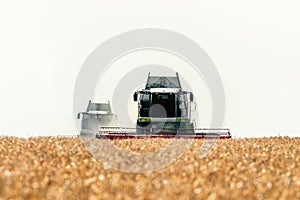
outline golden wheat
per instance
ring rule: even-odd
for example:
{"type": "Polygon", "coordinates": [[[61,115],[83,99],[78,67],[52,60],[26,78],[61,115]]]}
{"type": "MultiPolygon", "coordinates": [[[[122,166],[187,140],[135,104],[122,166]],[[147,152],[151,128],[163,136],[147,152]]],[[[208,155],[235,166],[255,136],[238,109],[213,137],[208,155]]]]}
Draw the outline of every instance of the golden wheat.
{"type": "MultiPolygon", "coordinates": [[[[127,173],[105,166],[88,151],[80,138],[39,137],[26,139],[11,137],[0,137],[0,199],[211,199],[300,199],[300,138],[281,137],[240,139],[218,140],[215,148],[204,158],[199,158],[200,150],[204,140],[194,140],[188,150],[179,157],[176,161],[160,170],[144,173],[127,173]]],[[[130,151],[134,153],[143,153],[154,152],[169,145],[172,139],[130,139],[111,141],[118,149],[130,151]]],[[[150,161],[154,164],[162,161],[157,159],[150,161]]],[[[160,159],[166,159],[163,155],[160,159]]]]}

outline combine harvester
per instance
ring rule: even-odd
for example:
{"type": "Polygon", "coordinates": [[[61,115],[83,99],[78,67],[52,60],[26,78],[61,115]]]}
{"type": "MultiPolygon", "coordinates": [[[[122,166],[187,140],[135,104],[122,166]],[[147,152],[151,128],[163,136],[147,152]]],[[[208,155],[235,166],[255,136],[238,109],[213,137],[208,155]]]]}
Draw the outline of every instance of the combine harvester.
{"type": "Polygon", "coordinates": [[[109,126],[107,127],[116,126],[117,124],[117,119],[116,115],[113,114],[111,109],[110,102],[106,103],[95,103],[90,100],[87,108],[86,112],[82,112],[78,113],[77,118],[78,119],[80,119],[82,114],[81,127],[80,136],[85,137],[95,137],[95,135],[99,130],[99,126],[109,126]]]}
{"type": "MultiPolygon", "coordinates": [[[[82,113],[83,115],[81,136],[93,136],[97,138],[121,139],[132,138],[196,138],[194,139],[203,138],[231,138],[231,134],[229,129],[221,128],[195,128],[195,124],[191,119],[191,113],[196,110],[196,104],[193,100],[193,94],[188,91],[183,91],[181,85],[179,78],[178,73],[173,77],[150,76],[150,72],[149,74],[145,88],[134,93],[133,101],[138,102],[138,117],[135,128],[121,127],[116,126],[116,116],[111,112],[110,103],[107,104],[104,110],[102,104],[97,104],[89,102],[87,112],[82,113]],[[99,109],[94,109],[94,114],[89,107],[97,108],[99,109]],[[99,112],[103,111],[103,110],[107,111],[101,115],[99,112]]],[[[80,117],[80,112],[78,117],[80,117]]]]}

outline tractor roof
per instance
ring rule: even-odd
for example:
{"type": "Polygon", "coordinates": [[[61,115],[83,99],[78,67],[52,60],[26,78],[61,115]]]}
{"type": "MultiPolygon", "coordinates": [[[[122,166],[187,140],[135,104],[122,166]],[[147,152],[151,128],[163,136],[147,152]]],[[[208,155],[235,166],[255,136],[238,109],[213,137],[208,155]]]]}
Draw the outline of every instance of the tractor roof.
{"type": "Polygon", "coordinates": [[[177,72],[176,74],[177,76],[172,77],[166,76],[163,77],[159,76],[150,76],[150,74],[149,73],[148,78],[145,89],[148,90],[150,90],[152,88],[181,88],[181,86],[177,72]]]}
{"type": "Polygon", "coordinates": [[[89,101],[88,107],[87,108],[87,112],[91,112],[104,111],[110,113],[111,111],[110,102],[106,103],[96,103],[89,101]]]}

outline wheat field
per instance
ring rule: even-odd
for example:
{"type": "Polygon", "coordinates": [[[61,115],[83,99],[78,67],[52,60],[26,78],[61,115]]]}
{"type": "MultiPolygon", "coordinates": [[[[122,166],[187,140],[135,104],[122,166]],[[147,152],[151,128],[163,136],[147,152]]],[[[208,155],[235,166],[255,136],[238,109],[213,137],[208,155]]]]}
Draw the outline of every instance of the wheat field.
{"type": "MultiPolygon", "coordinates": [[[[83,142],[81,138],[37,137],[25,139],[13,137],[0,137],[0,199],[207,199],[211,200],[216,199],[300,199],[300,138],[281,137],[237,139],[217,140],[214,148],[209,151],[207,155],[201,158],[199,156],[204,140],[194,140],[187,149],[173,162],[159,170],[140,173],[123,172],[99,161],[86,147],[87,143],[83,142]]],[[[154,152],[169,145],[172,139],[129,139],[109,141],[120,151],[130,151],[137,154],[154,152]]],[[[163,156],[153,159],[150,163],[156,164],[169,157],[163,156]]],[[[110,154],[101,149],[102,154],[110,154]]]]}

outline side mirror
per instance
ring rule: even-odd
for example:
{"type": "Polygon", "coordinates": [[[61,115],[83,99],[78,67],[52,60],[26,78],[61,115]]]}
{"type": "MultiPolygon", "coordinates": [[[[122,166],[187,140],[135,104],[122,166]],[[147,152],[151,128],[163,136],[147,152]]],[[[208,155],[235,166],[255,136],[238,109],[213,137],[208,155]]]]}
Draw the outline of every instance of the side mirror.
{"type": "Polygon", "coordinates": [[[77,115],[77,119],[80,119],[80,114],[82,113],[78,113],[77,115]]]}
{"type": "Polygon", "coordinates": [[[193,93],[190,93],[190,100],[192,103],[194,99],[193,98],[193,93]]]}
{"type": "Polygon", "coordinates": [[[134,94],[134,101],[137,101],[138,95],[136,91],[134,94]]]}

